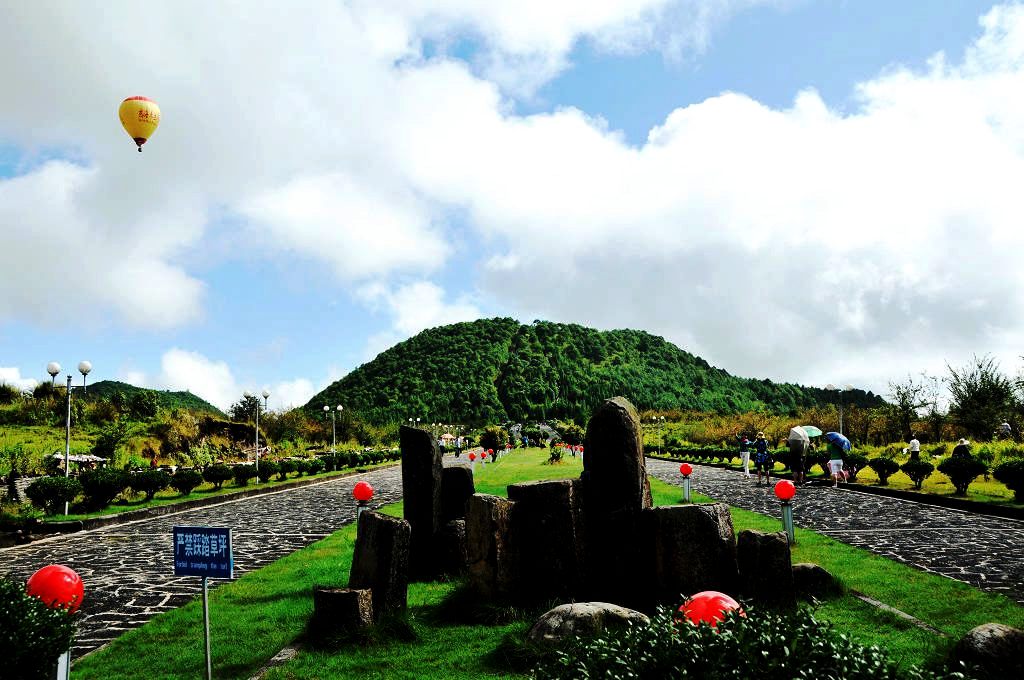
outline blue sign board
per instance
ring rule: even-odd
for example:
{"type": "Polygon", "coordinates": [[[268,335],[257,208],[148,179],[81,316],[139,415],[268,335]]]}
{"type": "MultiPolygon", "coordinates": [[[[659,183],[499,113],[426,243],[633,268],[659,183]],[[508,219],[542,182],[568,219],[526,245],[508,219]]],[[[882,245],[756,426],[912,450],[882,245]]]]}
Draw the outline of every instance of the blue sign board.
{"type": "Polygon", "coordinates": [[[174,574],[178,576],[197,576],[213,578],[233,579],[233,558],[231,544],[231,528],[173,526],[174,574]]]}

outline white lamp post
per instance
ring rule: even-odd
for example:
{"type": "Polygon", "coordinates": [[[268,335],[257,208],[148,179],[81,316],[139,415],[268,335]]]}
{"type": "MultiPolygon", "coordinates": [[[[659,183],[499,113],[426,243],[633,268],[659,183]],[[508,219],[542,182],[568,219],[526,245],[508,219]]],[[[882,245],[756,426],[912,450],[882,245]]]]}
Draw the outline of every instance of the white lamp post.
{"type": "Polygon", "coordinates": [[[332,447],[331,452],[335,454],[336,446],[336,418],[335,420],[336,413],[339,413],[344,410],[342,405],[337,405],[335,411],[332,411],[328,404],[323,407],[325,414],[329,412],[331,413],[332,423],[332,447]]]}
{"type": "Polygon", "coordinates": [[[658,451],[660,456],[660,449],[664,444],[663,430],[664,424],[666,419],[665,416],[660,416],[659,427],[659,446],[658,451]]]}
{"type": "Polygon", "coordinates": [[[47,366],[47,371],[51,376],[51,385],[54,386],[55,384],[55,377],[60,373],[61,367],[59,363],[55,362],[50,362],[47,366]]]}
{"type": "Polygon", "coordinates": [[[839,395],[839,433],[843,435],[843,392],[854,389],[852,385],[848,384],[838,387],[831,384],[826,385],[826,389],[831,390],[836,390],[839,395]]]}
{"type": "Polygon", "coordinates": [[[78,366],[78,371],[82,374],[83,378],[83,394],[86,390],[86,376],[91,372],[92,368],[91,362],[87,361],[81,361],[78,366]]]}
{"type": "MultiPolygon", "coordinates": [[[[70,373],[67,376],[66,392],[67,392],[66,424],[65,467],[65,477],[69,479],[70,473],[70,442],[72,377],[70,373]]],[[[83,374],[83,392],[85,389],[85,377],[92,369],[91,363],[87,361],[81,361],[78,366],[79,371],[83,374]]],[[[61,369],[60,364],[56,362],[50,362],[47,366],[47,372],[51,375],[52,384],[55,379],[56,375],[61,369]]],[[[67,515],[69,511],[69,502],[65,501],[64,515],[67,515]]]]}

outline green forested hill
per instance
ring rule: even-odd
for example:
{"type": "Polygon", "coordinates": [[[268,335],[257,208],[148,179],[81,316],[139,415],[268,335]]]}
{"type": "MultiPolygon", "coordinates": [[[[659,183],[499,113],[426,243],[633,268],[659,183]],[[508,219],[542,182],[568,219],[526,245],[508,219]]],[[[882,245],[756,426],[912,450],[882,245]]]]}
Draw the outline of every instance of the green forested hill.
{"type": "MultiPolygon", "coordinates": [[[[372,423],[402,422],[419,416],[425,422],[481,423],[556,417],[584,420],[601,400],[618,395],[626,396],[641,410],[697,410],[727,413],[763,409],[782,413],[835,400],[836,395],[821,389],[735,377],[657,336],[635,330],[600,331],[582,326],[538,321],[526,326],[511,319],[486,319],[430,329],[392,347],[316,395],[304,408],[314,415],[326,404],[341,404],[372,423]]],[[[880,405],[880,397],[856,389],[843,395],[844,402],[868,406],[880,405]]]]}
{"type": "Polygon", "coordinates": [[[165,391],[142,388],[124,382],[109,380],[105,380],[87,386],[87,394],[91,397],[100,397],[111,400],[118,393],[122,394],[125,398],[129,398],[138,393],[151,392],[156,395],[157,401],[160,408],[165,410],[184,409],[214,414],[224,417],[224,413],[208,402],[188,391],[165,391]]]}

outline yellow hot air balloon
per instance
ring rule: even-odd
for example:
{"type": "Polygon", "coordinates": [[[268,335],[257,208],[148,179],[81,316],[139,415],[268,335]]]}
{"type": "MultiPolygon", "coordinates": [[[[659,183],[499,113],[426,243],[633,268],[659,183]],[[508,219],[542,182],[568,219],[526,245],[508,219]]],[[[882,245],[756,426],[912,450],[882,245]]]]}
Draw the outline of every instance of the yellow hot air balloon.
{"type": "Polygon", "coordinates": [[[138,151],[142,152],[142,146],[155,131],[160,121],[160,109],[154,101],[142,96],[135,96],[124,99],[119,108],[119,118],[125,130],[138,146],[138,151]]]}

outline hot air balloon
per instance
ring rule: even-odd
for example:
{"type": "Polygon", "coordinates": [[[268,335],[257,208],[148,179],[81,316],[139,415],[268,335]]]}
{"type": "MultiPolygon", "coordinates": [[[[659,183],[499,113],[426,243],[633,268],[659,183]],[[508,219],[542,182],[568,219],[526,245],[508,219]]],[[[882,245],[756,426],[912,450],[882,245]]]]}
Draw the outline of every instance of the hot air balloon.
{"type": "Polygon", "coordinates": [[[135,96],[124,99],[119,108],[119,118],[125,130],[138,146],[138,151],[142,152],[142,146],[155,131],[160,121],[160,108],[154,101],[142,96],[135,96]]]}

